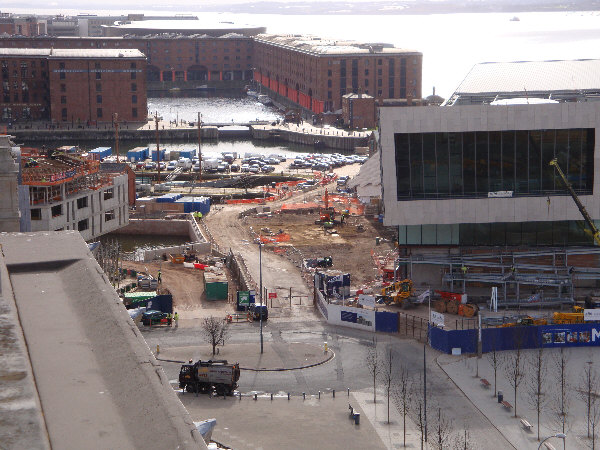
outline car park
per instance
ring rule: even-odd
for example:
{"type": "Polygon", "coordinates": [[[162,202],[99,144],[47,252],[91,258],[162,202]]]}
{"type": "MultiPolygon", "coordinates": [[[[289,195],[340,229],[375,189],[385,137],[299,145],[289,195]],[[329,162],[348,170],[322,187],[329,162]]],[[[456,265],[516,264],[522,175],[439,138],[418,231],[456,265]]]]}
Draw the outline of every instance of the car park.
{"type": "Polygon", "coordinates": [[[241,168],[241,172],[250,172],[250,168],[249,164],[242,164],[241,168]]]}
{"type": "Polygon", "coordinates": [[[239,172],[240,170],[240,166],[237,164],[231,164],[230,168],[231,172],[239,172]]]}
{"type": "Polygon", "coordinates": [[[274,171],[275,169],[276,168],[270,165],[264,165],[261,169],[262,172],[265,173],[270,173],[274,171]]]}
{"type": "Polygon", "coordinates": [[[249,172],[252,173],[259,173],[260,171],[261,170],[259,165],[255,164],[256,165],[251,165],[249,168],[249,172]]]}

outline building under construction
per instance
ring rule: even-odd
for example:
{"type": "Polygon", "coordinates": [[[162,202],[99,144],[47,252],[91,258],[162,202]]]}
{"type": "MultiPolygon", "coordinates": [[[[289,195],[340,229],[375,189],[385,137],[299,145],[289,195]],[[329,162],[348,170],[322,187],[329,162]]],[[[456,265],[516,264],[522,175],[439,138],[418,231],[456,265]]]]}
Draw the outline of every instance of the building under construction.
{"type": "Polygon", "coordinates": [[[86,159],[78,155],[50,151],[46,152],[23,148],[20,154],[21,163],[20,202],[22,231],[43,231],[78,230],[85,240],[92,239],[128,224],[128,190],[129,176],[126,169],[121,170],[120,165],[116,165],[109,171],[101,170],[101,162],[86,159]]]}

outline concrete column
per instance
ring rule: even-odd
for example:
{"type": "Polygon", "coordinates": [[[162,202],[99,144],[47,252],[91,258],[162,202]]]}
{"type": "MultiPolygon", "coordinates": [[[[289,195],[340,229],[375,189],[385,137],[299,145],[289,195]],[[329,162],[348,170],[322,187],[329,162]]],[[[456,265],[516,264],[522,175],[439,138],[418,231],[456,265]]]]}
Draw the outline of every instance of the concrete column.
{"type": "Polygon", "coordinates": [[[3,195],[0,195],[0,232],[20,232],[20,215],[18,199],[18,184],[17,180],[18,172],[18,166],[11,154],[12,143],[9,136],[0,136],[0,191],[3,195]]]}

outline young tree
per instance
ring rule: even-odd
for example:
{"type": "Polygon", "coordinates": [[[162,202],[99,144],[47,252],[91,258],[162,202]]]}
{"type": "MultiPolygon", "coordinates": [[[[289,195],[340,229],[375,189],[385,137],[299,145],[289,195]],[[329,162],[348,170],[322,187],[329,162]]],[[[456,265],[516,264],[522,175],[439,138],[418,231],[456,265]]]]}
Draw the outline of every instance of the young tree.
{"type": "Polygon", "coordinates": [[[373,338],[373,343],[371,347],[367,350],[366,361],[367,367],[372,377],[373,381],[373,402],[376,403],[376,380],[381,370],[380,360],[380,356],[377,347],[377,341],[373,338]]]}
{"type": "Polygon", "coordinates": [[[494,397],[498,396],[497,395],[497,375],[498,371],[502,366],[502,360],[498,351],[497,350],[496,339],[496,335],[492,333],[492,347],[491,351],[487,354],[487,358],[489,363],[493,370],[494,374],[494,397]]]}
{"type": "Polygon", "coordinates": [[[514,395],[514,417],[517,417],[517,398],[518,390],[525,376],[524,361],[522,345],[523,342],[522,335],[515,329],[515,348],[512,353],[508,354],[504,363],[504,369],[509,383],[513,389],[514,395]]]}
{"type": "Polygon", "coordinates": [[[590,438],[590,430],[592,410],[596,403],[598,398],[598,392],[600,388],[597,372],[592,367],[592,361],[589,361],[584,370],[581,379],[578,391],[579,396],[586,406],[587,414],[587,437],[590,438]]]}
{"type": "Polygon", "coordinates": [[[405,366],[401,366],[398,373],[397,383],[393,391],[393,397],[396,407],[402,415],[403,419],[403,446],[406,447],[406,418],[409,412],[411,400],[411,379],[409,378],[408,371],[405,366]]]}
{"type": "Polygon", "coordinates": [[[213,316],[211,316],[203,319],[201,330],[204,340],[212,346],[212,355],[216,355],[216,347],[220,344],[224,345],[226,340],[228,337],[228,332],[227,323],[223,320],[213,316]]]}
{"type": "Polygon", "coordinates": [[[383,361],[380,373],[386,394],[387,400],[387,423],[390,424],[390,401],[393,387],[396,376],[393,365],[393,357],[392,348],[390,347],[383,361]]]}
{"type": "Polygon", "coordinates": [[[425,438],[425,411],[423,391],[423,380],[420,376],[418,382],[416,382],[411,384],[411,391],[410,395],[411,403],[408,409],[408,414],[412,421],[416,424],[420,434],[421,450],[423,449],[425,438]]]}
{"type": "Polygon", "coordinates": [[[537,416],[537,440],[540,441],[540,416],[547,401],[547,397],[545,397],[545,385],[547,366],[544,356],[544,352],[542,346],[533,353],[529,359],[529,365],[533,368],[533,372],[527,383],[529,405],[536,410],[537,416]]]}
{"type": "MultiPolygon", "coordinates": [[[[561,348],[559,353],[555,353],[553,360],[555,372],[554,380],[557,387],[553,390],[554,394],[554,398],[552,402],[552,409],[555,421],[558,425],[562,427],[562,433],[566,432],[571,395],[571,387],[568,381],[568,356],[564,350],[564,348],[561,348]]],[[[563,447],[565,446],[565,442],[563,439],[563,447]]]]}
{"type": "Polygon", "coordinates": [[[441,410],[438,406],[438,412],[435,418],[434,429],[434,438],[431,442],[433,447],[439,450],[443,450],[447,449],[452,431],[452,421],[448,419],[442,414],[441,410]]]}
{"type": "Polygon", "coordinates": [[[471,438],[467,428],[466,423],[465,425],[464,430],[456,435],[453,446],[453,450],[474,450],[477,448],[474,443],[471,442],[471,438]]]}

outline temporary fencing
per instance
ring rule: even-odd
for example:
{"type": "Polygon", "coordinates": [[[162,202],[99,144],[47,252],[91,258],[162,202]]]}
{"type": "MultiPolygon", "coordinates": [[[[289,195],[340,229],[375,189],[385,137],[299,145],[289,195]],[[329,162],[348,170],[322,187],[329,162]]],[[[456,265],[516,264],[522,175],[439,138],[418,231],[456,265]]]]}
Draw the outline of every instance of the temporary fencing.
{"type": "Polygon", "coordinates": [[[260,235],[259,238],[262,243],[271,243],[286,242],[290,241],[290,235],[285,233],[281,233],[273,236],[266,236],[260,235]]]}

